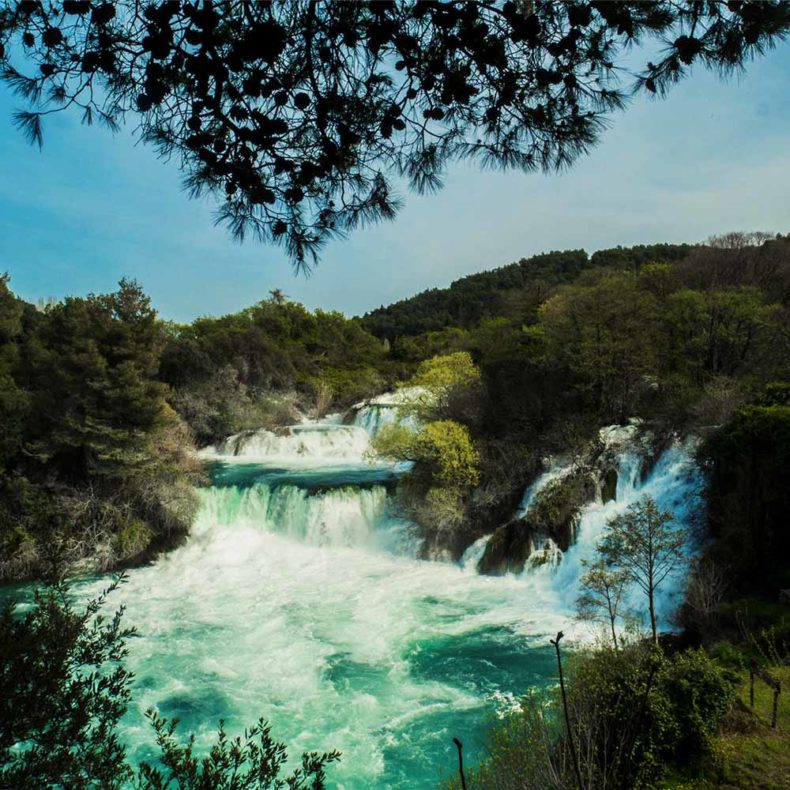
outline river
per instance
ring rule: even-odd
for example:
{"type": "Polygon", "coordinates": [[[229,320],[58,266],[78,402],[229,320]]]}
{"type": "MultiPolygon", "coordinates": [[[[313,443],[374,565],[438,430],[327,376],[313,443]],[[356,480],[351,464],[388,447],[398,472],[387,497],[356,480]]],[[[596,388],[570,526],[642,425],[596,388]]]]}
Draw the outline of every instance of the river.
{"type": "MultiPolygon", "coordinates": [[[[343,759],[330,769],[330,786],[342,790],[429,788],[455,769],[454,735],[464,741],[466,762],[474,763],[492,718],[510,709],[526,689],[555,682],[556,663],[548,639],[561,629],[580,639],[585,631],[572,618],[582,559],[591,555],[605,520],[647,492],[685,521],[698,511],[701,478],[686,444],[670,447],[643,481],[633,455],[623,451],[616,501],[588,505],[581,516],[576,543],[559,562],[517,576],[491,577],[477,575],[474,561],[483,543],[468,551],[465,564],[419,560],[413,526],[395,516],[390,491],[401,470],[367,459],[367,435],[381,423],[381,415],[362,412],[353,427],[329,421],[298,426],[282,435],[260,433],[235,439],[207,453],[212,485],[201,491],[201,509],[187,543],[149,566],[130,571],[128,582],[112,597],[126,606],[126,621],[139,629],[130,646],[128,665],[135,674],[132,703],[121,727],[132,760],[155,759],[156,751],[144,711],[153,705],[165,716],[178,716],[182,733],[194,732],[199,750],[210,744],[220,718],[232,735],[264,716],[293,758],[305,750],[340,750],[343,759]]],[[[663,596],[660,612],[668,612],[675,603],[671,594],[663,596]]]]}

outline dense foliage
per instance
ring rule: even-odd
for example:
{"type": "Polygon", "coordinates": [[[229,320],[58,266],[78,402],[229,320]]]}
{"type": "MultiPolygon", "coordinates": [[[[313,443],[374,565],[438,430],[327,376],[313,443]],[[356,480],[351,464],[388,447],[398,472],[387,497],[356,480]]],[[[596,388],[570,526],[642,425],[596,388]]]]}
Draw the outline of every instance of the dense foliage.
{"type": "Polygon", "coordinates": [[[147,712],[160,752],[158,764],[142,763],[137,770],[126,761],[125,747],[118,736],[118,725],[131,697],[133,675],[123,667],[127,641],[135,631],[122,625],[122,607],[109,619],[102,612],[108,595],[116,588],[120,579],[95,599],[78,608],[68,587],[62,580],[36,592],[33,606],[20,613],[10,601],[0,613],[0,785],[18,790],[39,790],[48,786],[86,790],[119,790],[132,785],[139,790],[273,790],[286,787],[292,790],[324,790],[327,766],[340,758],[338,752],[302,754],[301,765],[283,778],[287,756],[285,745],[274,740],[269,727],[262,719],[240,737],[228,738],[220,722],[217,740],[203,759],[193,755],[194,739],[191,735],[184,746],[176,737],[177,721],[164,719],[154,709],[147,712]]]}
{"type": "Polygon", "coordinates": [[[0,75],[28,104],[14,119],[31,140],[41,145],[43,116],[67,108],[80,109],[86,122],[97,120],[115,129],[129,115],[138,121],[137,133],[166,156],[178,156],[193,194],[209,191],[221,199],[221,215],[239,237],[248,232],[281,245],[301,264],[328,238],[370,221],[393,216],[399,205],[393,181],[404,177],[419,191],[438,189],[448,163],[466,158],[484,166],[551,171],[568,165],[595,144],[610,112],[623,106],[630,89],[662,94],[697,66],[728,74],[784,39],[790,27],[790,10],[781,2],[692,3],[522,2],[420,2],[320,3],[304,0],[279,3],[181,1],[142,4],[125,0],[72,0],[58,4],[42,0],[4,0],[0,5],[0,75]],[[631,71],[632,46],[648,42],[657,56],[636,74],[631,71]]]}
{"type": "Polygon", "coordinates": [[[701,650],[691,650],[669,656],[638,642],[618,650],[608,647],[585,652],[573,658],[567,692],[571,742],[563,717],[563,709],[558,691],[527,696],[518,710],[493,727],[482,763],[470,772],[468,786],[477,790],[564,790],[575,787],[584,790],[633,790],[654,787],[668,769],[693,763],[705,755],[716,729],[732,700],[735,684],[733,675],[720,667],[701,650]],[[574,770],[573,749],[580,765],[580,783],[574,770]]]}
{"type": "Polygon", "coordinates": [[[276,292],[272,297],[238,313],[216,318],[199,318],[190,325],[173,327],[162,354],[160,376],[173,390],[171,401],[193,430],[199,443],[212,442],[240,430],[267,427],[294,420],[296,407],[324,412],[330,408],[341,409],[383,390],[387,384],[384,346],[361,328],[358,321],[347,319],[338,312],[309,311],[300,304],[289,302],[276,292]]]}
{"type": "Polygon", "coordinates": [[[176,326],[160,321],[139,285],[123,280],[117,293],[66,299],[39,309],[16,298],[4,277],[0,282],[0,403],[3,425],[0,443],[0,578],[17,578],[44,573],[50,565],[106,569],[175,543],[188,532],[196,504],[194,486],[203,476],[194,454],[194,442],[207,443],[248,428],[272,427],[297,420],[298,408],[320,414],[332,406],[340,408],[385,389],[387,373],[384,346],[355,322],[335,313],[309,311],[278,294],[238,314],[176,326]]]}
{"type": "Polygon", "coordinates": [[[40,311],[14,297],[4,279],[0,283],[0,310],[2,314],[0,400],[3,404],[4,440],[0,449],[0,577],[36,574],[53,562],[69,564],[88,558],[94,567],[105,568],[154,546],[171,542],[187,531],[196,505],[192,486],[200,472],[189,452],[191,442],[183,424],[166,401],[167,389],[157,378],[159,357],[166,340],[166,331],[138,285],[123,280],[116,294],[67,299],[40,311]]]}
{"type": "Polygon", "coordinates": [[[69,589],[61,582],[37,593],[32,609],[20,615],[10,603],[3,608],[0,623],[0,786],[34,790],[44,787],[96,788],[115,790],[132,776],[116,728],[130,698],[131,675],[121,664],[126,653],[125,642],[134,632],[121,626],[122,609],[107,620],[99,613],[111,588],[79,610],[69,602],[69,589]]]}
{"type": "Polygon", "coordinates": [[[710,504],[711,530],[717,541],[712,553],[728,570],[729,584],[744,589],[768,589],[786,587],[790,582],[790,570],[787,559],[790,554],[790,535],[787,528],[787,517],[790,510],[790,387],[785,384],[769,387],[754,403],[740,408],[725,425],[708,439],[702,452],[710,467],[708,499],[710,504]]]}
{"type": "MultiPolygon", "coordinates": [[[[758,234],[730,234],[698,247],[660,245],[548,254],[459,281],[449,289],[422,296],[357,320],[291,303],[279,292],[239,313],[178,326],[160,321],[137,284],[124,282],[116,294],[75,298],[38,310],[14,297],[4,280],[0,301],[0,398],[5,420],[0,452],[1,574],[12,577],[41,572],[46,552],[71,563],[89,556],[94,567],[110,567],[172,542],[185,533],[192,516],[197,471],[189,449],[241,431],[292,423],[300,414],[341,410],[400,381],[421,389],[410,410],[423,427],[422,438],[382,434],[378,441],[383,454],[415,461],[414,475],[403,483],[410,513],[454,555],[510,518],[526,485],[550,453],[575,453],[588,444],[600,425],[640,416],[661,434],[678,429],[705,433],[734,419],[711,446],[712,486],[714,530],[759,573],[781,554],[781,532],[773,525],[784,507],[775,492],[786,489],[781,442],[784,404],[761,402],[733,417],[771,383],[790,379],[790,242],[758,234]],[[736,471],[754,468],[754,459],[766,466],[761,478],[736,471]],[[747,491],[735,507],[725,502],[735,489],[747,491]],[[429,331],[414,334],[431,315],[439,319],[429,331]]],[[[575,504],[566,484],[553,500],[547,493],[544,530],[562,547],[575,504]]],[[[588,488],[580,477],[579,496],[588,488]]]]}

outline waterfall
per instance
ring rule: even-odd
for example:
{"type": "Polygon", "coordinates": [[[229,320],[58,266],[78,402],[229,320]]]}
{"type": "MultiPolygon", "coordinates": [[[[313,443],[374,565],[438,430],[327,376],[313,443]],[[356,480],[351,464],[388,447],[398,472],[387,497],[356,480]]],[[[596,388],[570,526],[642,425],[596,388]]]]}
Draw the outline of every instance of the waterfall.
{"type": "Polygon", "coordinates": [[[394,424],[397,420],[398,412],[397,407],[386,404],[368,404],[357,411],[354,418],[354,425],[360,427],[370,436],[375,436],[385,425],[394,424]]]}
{"type": "Polygon", "coordinates": [[[524,518],[535,502],[537,495],[551,484],[563,478],[572,471],[572,465],[553,464],[548,471],[538,476],[535,481],[526,488],[516,513],[517,518],[524,518]]]}
{"type": "MultiPolygon", "coordinates": [[[[577,520],[574,541],[564,555],[548,537],[535,546],[523,574],[524,578],[538,575],[554,590],[563,606],[572,609],[579,590],[579,581],[584,570],[583,561],[594,560],[597,545],[603,536],[607,522],[646,496],[651,497],[660,509],[670,511],[679,525],[691,529],[692,537],[686,550],[690,557],[694,547],[693,533],[703,508],[702,492],[703,478],[694,458],[697,441],[693,438],[675,442],[661,454],[647,475],[643,477],[644,456],[633,442],[633,432],[605,430],[600,433],[604,442],[614,449],[617,457],[617,483],[615,498],[605,503],[598,498],[582,507],[577,520]]],[[[657,597],[658,614],[666,622],[679,604],[688,563],[682,563],[674,575],[666,579],[657,597]]],[[[543,474],[526,489],[519,511],[519,517],[528,517],[541,491],[553,482],[569,474],[574,467],[570,464],[555,466],[543,474]]],[[[634,610],[644,608],[641,598],[635,588],[629,596],[628,602],[634,610]]]]}
{"type": "Polygon", "coordinates": [[[483,555],[487,544],[491,536],[485,535],[477,540],[466,549],[458,563],[461,568],[471,570],[476,572],[477,566],[483,555]]]}
{"type": "Polygon", "coordinates": [[[425,392],[421,387],[405,387],[393,392],[384,394],[363,402],[359,403],[352,407],[354,425],[363,429],[373,438],[383,427],[399,422],[414,429],[419,427],[418,423],[414,416],[409,414],[404,414],[404,406],[420,398],[425,392]]]}
{"type": "MultiPolygon", "coordinates": [[[[583,570],[581,560],[594,558],[597,543],[602,537],[607,522],[646,496],[651,497],[660,509],[671,512],[677,524],[690,530],[691,534],[686,552],[690,558],[696,543],[694,532],[704,506],[702,496],[703,476],[693,456],[698,443],[694,438],[682,441],[677,441],[662,453],[646,477],[642,477],[643,457],[637,453],[627,450],[620,455],[617,487],[615,499],[606,503],[593,502],[583,508],[579,520],[576,539],[555,571],[554,584],[563,594],[563,599],[570,607],[578,592],[578,583],[583,570]]],[[[656,603],[659,616],[665,624],[680,602],[688,563],[682,563],[675,574],[665,580],[658,593],[656,603]]],[[[628,601],[633,607],[644,608],[641,598],[634,589],[628,601]]]]}
{"type": "Polygon", "coordinates": [[[369,435],[362,427],[336,424],[332,422],[307,422],[300,425],[288,426],[277,432],[262,429],[233,435],[216,445],[205,448],[200,454],[206,460],[235,460],[292,466],[304,466],[314,464],[332,465],[353,463],[358,464],[368,464],[366,457],[369,447],[369,435]]]}
{"type": "Polygon", "coordinates": [[[232,486],[207,488],[201,491],[201,505],[194,527],[195,533],[206,533],[217,527],[247,527],[282,535],[293,540],[317,546],[335,546],[358,547],[383,543],[389,545],[401,544],[401,551],[405,551],[410,524],[391,515],[385,486],[377,485],[367,488],[348,486],[313,492],[294,485],[280,485],[272,487],[264,483],[256,483],[248,487],[232,486]]]}

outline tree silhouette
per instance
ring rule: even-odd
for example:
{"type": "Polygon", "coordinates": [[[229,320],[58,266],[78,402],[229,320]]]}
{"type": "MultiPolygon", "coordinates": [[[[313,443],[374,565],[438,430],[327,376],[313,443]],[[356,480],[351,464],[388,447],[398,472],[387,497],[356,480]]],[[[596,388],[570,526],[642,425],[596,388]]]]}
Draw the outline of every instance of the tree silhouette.
{"type": "Polygon", "coordinates": [[[581,591],[576,602],[577,616],[583,620],[604,622],[609,627],[615,651],[619,648],[616,628],[627,583],[631,580],[627,571],[607,568],[604,559],[600,558],[592,563],[581,561],[585,571],[580,580],[581,591]]]}
{"type": "Polygon", "coordinates": [[[162,156],[179,158],[190,194],[212,193],[220,199],[219,219],[239,238],[248,234],[283,245],[297,265],[308,266],[326,240],[364,223],[394,216],[400,204],[392,182],[402,176],[418,192],[437,189],[449,162],[470,158],[483,166],[550,171],[568,166],[596,142],[610,112],[623,106],[632,89],[662,94],[698,63],[723,74],[742,67],[747,60],[783,40],[790,28],[790,6],[781,2],[677,3],[486,1],[327,3],[303,0],[273,3],[244,0],[170,0],[149,4],[126,0],[0,0],[0,77],[28,103],[14,118],[31,142],[42,145],[44,115],[70,108],[81,110],[85,122],[99,121],[113,128],[132,118],[139,138],[154,144],[162,156]],[[662,56],[635,74],[626,67],[630,46],[652,40],[662,56]]]}
{"type": "Polygon", "coordinates": [[[625,572],[647,596],[652,638],[655,643],[658,639],[658,634],[655,601],[656,592],[664,581],[684,560],[683,549],[688,539],[688,530],[676,523],[670,510],[660,510],[653,498],[644,497],[607,523],[604,535],[597,550],[607,566],[618,568],[625,572]]]}

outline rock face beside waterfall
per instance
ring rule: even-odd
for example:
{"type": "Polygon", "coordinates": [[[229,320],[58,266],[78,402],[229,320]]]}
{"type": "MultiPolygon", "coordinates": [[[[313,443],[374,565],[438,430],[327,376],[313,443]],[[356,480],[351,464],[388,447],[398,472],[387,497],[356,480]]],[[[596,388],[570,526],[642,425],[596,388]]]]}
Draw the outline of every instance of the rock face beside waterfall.
{"type": "Polygon", "coordinates": [[[567,463],[555,462],[526,489],[521,505],[513,518],[495,530],[488,541],[478,565],[479,572],[491,575],[522,572],[528,565],[537,566],[549,563],[556,564],[574,542],[580,516],[584,507],[593,502],[604,504],[615,499],[618,483],[618,472],[621,457],[627,452],[641,459],[640,466],[647,473],[667,446],[666,441],[660,443],[646,434],[640,434],[636,424],[625,426],[612,426],[601,430],[598,438],[581,457],[567,463]]]}
{"type": "Polygon", "coordinates": [[[556,549],[566,551],[573,541],[579,513],[584,505],[594,500],[599,490],[599,480],[594,469],[587,466],[569,467],[566,474],[559,475],[531,493],[529,501],[518,516],[496,530],[488,543],[478,566],[479,571],[487,574],[498,575],[508,572],[521,573],[528,560],[534,563],[551,561],[556,549]]]}

